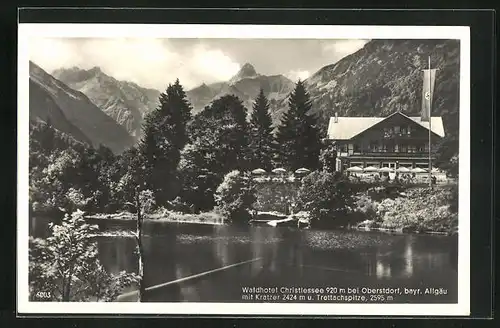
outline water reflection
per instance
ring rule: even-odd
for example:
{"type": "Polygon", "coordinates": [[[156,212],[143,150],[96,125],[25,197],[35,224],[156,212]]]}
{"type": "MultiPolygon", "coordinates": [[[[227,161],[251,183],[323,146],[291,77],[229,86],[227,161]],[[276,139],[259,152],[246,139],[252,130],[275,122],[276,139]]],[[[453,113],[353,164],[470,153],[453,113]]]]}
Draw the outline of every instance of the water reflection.
{"type": "MultiPolygon", "coordinates": [[[[398,235],[345,231],[300,230],[294,228],[258,226],[245,226],[241,227],[180,224],[147,223],[145,227],[145,286],[154,286],[256,258],[260,260],[186,283],[176,284],[169,287],[149,292],[148,299],[154,301],[174,301],[178,300],[203,301],[220,299],[238,301],[241,285],[295,285],[300,282],[306,285],[326,285],[334,282],[338,285],[371,285],[395,283],[402,285],[420,284],[424,281],[429,285],[456,288],[456,267],[451,254],[456,254],[456,238],[419,235],[398,235]]],[[[109,272],[118,272],[123,270],[138,272],[135,238],[102,237],[98,239],[100,259],[109,272]]]]}
{"type": "Polygon", "coordinates": [[[291,266],[295,273],[302,277],[304,267],[303,250],[304,244],[302,231],[298,229],[287,227],[282,230],[283,241],[280,245],[280,250],[283,255],[280,256],[283,260],[287,266],[291,266]]]}
{"type": "MultiPolygon", "coordinates": [[[[256,261],[249,264],[251,275],[256,276],[265,272],[287,271],[291,266],[296,274],[301,274],[306,267],[319,267],[371,276],[383,279],[398,277],[410,277],[414,275],[450,267],[449,252],[439,241],[436,248],[429,250],[429,241],[436,242],[437,238],[433,238],[410,235],[376,235],[348,232],[318,231],[316,235],[313,230],[305,231],[291,228],[253,227],[245,231],[226,226],[214,226],[205,231],[173,225],[169,229],[164,229],[152,236],[144,238],[144,245],[146,252],[146,262],[155,264],[148,267],[146,275],[150,285],[164,282],[170,279],[177,279],[256,258],[262,258],[262,261],[256,261]],[[353,247],[353,235],[368,239],[357,246],[353,247]]],[[[100,242],[100,256],[113,273],[120,270],[136,270],[135,240],[131,238],[104,238],[100,242]]]]}
{"type": "Polygon", "coordinates": [[[405,262],[405,275],[410,278],[413,274],[413,245],[414,237],[410,235],[406,240],[406,245],[404,254],[405,262]]]}
{"type": "Polygon", "coordinates": [[[214,240],[213,244],[214,252],[217,258],[219,266],[222,267],[232,264],[232,259],[231,255],[229,251],[228,242],[227,230],[222,226],[214,226],[214,235],[221,236],[223,238],[218,238],[214,240]]]}
{"type": "Polygon", "coordinates": [[[387,257],[377,252],[376,255],[376,274],[377,278],[382,279],[392,278],[391,277],[391,264],[387,262],[387,257]]]}

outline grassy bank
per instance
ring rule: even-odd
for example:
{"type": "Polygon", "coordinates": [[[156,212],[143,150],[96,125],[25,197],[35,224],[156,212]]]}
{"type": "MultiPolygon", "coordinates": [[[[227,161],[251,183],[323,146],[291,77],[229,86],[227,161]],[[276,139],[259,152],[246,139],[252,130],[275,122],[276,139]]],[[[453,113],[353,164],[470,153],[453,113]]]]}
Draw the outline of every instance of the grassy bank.
{"type": "Polygon", "coordinates": [[[363,213],[366,219],[360,223],[356,224],[355,227],[361,229],[417,232],[438,233],[452,233],[456,232],[458,227],[457,198],[456,186],[442,186],[431,189],[427,187],[405,188],[392,190],[389,194],[384,188],[375,189],[374,188],[357,195],[356,211],[363,213]]]}

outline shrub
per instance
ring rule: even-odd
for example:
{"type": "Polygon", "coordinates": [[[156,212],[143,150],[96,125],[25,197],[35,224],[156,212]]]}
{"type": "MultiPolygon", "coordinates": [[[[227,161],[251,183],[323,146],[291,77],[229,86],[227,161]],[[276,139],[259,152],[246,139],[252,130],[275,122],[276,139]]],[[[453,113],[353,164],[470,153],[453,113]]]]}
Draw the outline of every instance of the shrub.
{"type": "Polygon", "coordinates": [[[249,210],[256,199],[254,188],[251,185],[251,179],[247,176],[243,176],[240,172],[235,170],[227,174],[222,182],[218,187],[215,193],[214,198],[217,205],[217,210],[230,221],[244,221],[249,219],[249,210]]]}
{"type": "Polygon", "coordinates": [[[320,155],[320,161],[322,165],[323,170],[327,172],[332,173],[336,171],[336,164],[337,152],[333,144],[329,144],[321,150],[320,155]]]}
{"type": "Polygon", "coordinates": [[[280,182],[278,181],[268,181],[255,184],[256,202],[253,207],[259,211],[276,211],[285,213],[287,208],[292,204],[295,203],[300,185],[298,181],[293,182],[285,181],[280,182]]]}
{"type": "Polygon", "coordinates": [[[450,189],[448,197],[449,205],[449,209],[451,213],[458,213],[458,200],[459,202],[458,195],[458,185],[453,185],[450,189]]]}
{"type": "Polygon", "coordinates": [[[337,173],[320,172],[315,171],[303,178],[299,193],[299,207],[310,212],[313,220],[331,219],[339,215],[345,215],[350,209],[353,203],[351,185],[343,176],[337,173]]]}

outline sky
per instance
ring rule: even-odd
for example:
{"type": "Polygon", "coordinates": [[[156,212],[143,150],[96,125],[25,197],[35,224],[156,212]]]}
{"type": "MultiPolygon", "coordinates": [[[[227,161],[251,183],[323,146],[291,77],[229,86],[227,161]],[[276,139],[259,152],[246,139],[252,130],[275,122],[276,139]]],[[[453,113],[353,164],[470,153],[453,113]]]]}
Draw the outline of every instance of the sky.
{"type": "Polygon", "coordinates": [[[188,90],[202,84],[230,80],[246,62],[252,64],[259,74],[268,75],[282,74],[293,80],[305,79],[324,66],[331,64],[363,47],[370,40],[347,39],[341,40],[327,39],[197,39],[109,38],[32,38],[29,45],[30,59],[49,73],[58,68],[67,68],[75,66],[86,70],[98,66],[105,73],[117,79],[134,82],[141,86],[163,90],[178,77],[183,86],[188,90]]]}

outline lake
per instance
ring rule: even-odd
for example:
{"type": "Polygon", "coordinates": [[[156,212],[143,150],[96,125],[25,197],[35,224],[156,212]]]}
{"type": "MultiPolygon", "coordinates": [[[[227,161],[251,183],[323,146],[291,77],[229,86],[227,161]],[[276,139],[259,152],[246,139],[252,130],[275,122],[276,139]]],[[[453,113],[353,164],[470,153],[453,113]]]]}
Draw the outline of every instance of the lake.
{"type": "MultiPolygon", "coordinates": [[[[197,278],[150,290],[146,294],[147,301],[236,302],[256,302],[242,291],[242,287],[288,288],[297,287],[310,288],[323,287],[338,292],[342,288],[359,288],[357,292],[365,291],[372,301],[383,301],[372,288],[400,288],[399,293],[391,294],[393,298],[384,296],[383,302],[406,303],[457,303],[457,237],[416,234],[395,234],[376,232],[301,229],[284,227],[181,224],[150,222],[145,224],[144,246],[145,250],[145,285],[151,287],[242,262],[246,263],[197,278]],[[427,288],[447,292],[442,294],[425,293],[427,288]],[[420,289],[420,294],[405,294],[411,289],[420,289]]],[[[135,240],[130,237],[98,237],[100,260],[109,272],[138,271],[135,240]]],[[[106,230],[120,229],[120,224],[106,224],[106,230]]],[[[298,302],[301,300],[290,298],[289,302],[298,302]]]]}

